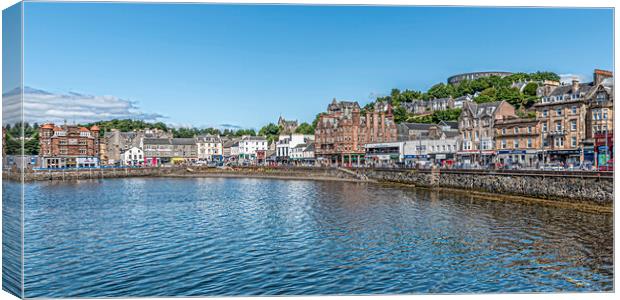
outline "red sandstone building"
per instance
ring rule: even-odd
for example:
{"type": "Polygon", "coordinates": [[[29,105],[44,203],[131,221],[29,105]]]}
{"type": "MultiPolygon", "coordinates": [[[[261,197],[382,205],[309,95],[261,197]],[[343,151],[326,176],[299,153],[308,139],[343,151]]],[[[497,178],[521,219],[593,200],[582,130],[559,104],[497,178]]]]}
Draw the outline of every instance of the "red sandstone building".
{"type": "Polygon", "coordinates": [[[397,128],[393,117],[391,105],[384,103],[376,103],[374,109],[370,109],[363,113],[357,102],[342,101],[338,102],[334,99],[328,107],[327,112],[320,116],[315,131],[315,154],[319,163],[338,163],[344,165],[361,164],[364,158],[365,150],[365,144],[373,143],[392,142],[397,141],[397,128]]]}
{"type": "Polygon", "coordinates": [[[57,126],[52,123],[43,124],[39,129],[39,138],[41,163],[44,168],[96,167],[100,164],[98,159],[100,147],[99,129],[97,126],[93,126],[89,129],[85,127],[70,125],[57,126]]]}

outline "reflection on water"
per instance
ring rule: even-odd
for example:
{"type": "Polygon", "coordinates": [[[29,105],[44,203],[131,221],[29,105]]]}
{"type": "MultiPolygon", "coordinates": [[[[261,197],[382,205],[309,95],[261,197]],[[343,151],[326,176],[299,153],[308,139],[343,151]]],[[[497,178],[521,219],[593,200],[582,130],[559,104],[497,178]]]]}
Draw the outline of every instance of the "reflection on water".
{"type": "Polygon", "coordinates": [[[573,210],[507,202],[479,200],[470,196],[358,183],[245,179],[146,179],[134,178],[70,183],[33,183],[26,186],[25,269],[26,297],[73,297],[322,294],[510,292],[541,291],[613,291],[613,216],[578,212],[573,210]]]}

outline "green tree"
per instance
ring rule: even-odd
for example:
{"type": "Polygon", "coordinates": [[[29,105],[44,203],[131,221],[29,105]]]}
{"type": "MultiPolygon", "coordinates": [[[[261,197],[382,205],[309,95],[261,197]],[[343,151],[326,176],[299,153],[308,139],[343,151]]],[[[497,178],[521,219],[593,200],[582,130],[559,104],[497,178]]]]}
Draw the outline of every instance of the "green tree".
{"type": "Polygon", "coordinates": [[[407,112],[403,107],[399,106],[398,106],[393,109],[394,121],[397,123],[405,122],[407,120],[408,116],[407,112]]]}
{"type": "Polygon", "coordinates": [[[259,131],[259,135],[266,136],[267,140],[271,142],[278,138],[278,136],[281,132],[281,128],[277,125],[272,123],[269,123],[269,124],[262,127],[259,131]]]}
{"type": "Polygon", "coordinates": [[[523,90],[523,94],[527,96],[536,96],[538,87],[538,84],[534,82],[527,83],[523,90]]]}
{"type": "Polygon", "coordinates": [[[295,133],[306,134],[314,134],[314,127],[311,125],[305,122],[303,122],[296,128],[295,133]]]}

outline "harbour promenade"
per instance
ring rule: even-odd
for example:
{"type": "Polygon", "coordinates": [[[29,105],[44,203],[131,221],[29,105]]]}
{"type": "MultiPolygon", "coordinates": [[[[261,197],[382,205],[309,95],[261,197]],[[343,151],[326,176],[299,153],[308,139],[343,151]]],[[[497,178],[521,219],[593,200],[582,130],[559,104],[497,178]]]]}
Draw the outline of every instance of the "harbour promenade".
{"type": "Polygon", "coordinates": [[[485,193],[499,197],[525,197],[565,203],[595,205],[611,210],[613,203],[613,172],[506,170],[422,169],[377,168],[294,167],[290,166],[282,167],[251,166],[241,167],[213,168],[204,166],[194,167],[175,166],[177,167],[130,168],[47,170],[30,170],[24,173],[8,170],[3,171],[3,179],[18,181],[23,177],[24,181],[61,181],[132,177],[173,177],[182,178],[205,177],[230,178],[262,178],[281,179],[345,181],[396,184],[403,184],[415,187],[459,191],[485,193]]]}

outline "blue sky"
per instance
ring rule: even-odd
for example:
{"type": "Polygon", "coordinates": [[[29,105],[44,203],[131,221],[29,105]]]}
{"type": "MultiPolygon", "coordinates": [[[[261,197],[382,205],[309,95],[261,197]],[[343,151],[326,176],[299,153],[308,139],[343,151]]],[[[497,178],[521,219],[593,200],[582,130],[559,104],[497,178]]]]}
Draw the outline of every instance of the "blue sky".
{"type": "Polygon", "coordinates": [[[369,102],[374,95],[387,94],[392,87],[424,90],[456,73],[492,70],[529,72],[547,70],[562,74],[577,74],[589,79],[594,68],[613,69],[613,11],[609,9],[554,9],[340,6],[269,6],[181,4],[27,3],[25,7],[24,60],[24,85],[49,93],[71,98],[74,92],[104,101],[120,101],[126,104],[128,114],[163,116],[160,120],[175,125],[216,126],[227,124],[258,128],[265,123],[277,121],[279,115],[302,121],[311,121],[316,113],[323,111],[332,98],[369,102]]]}

